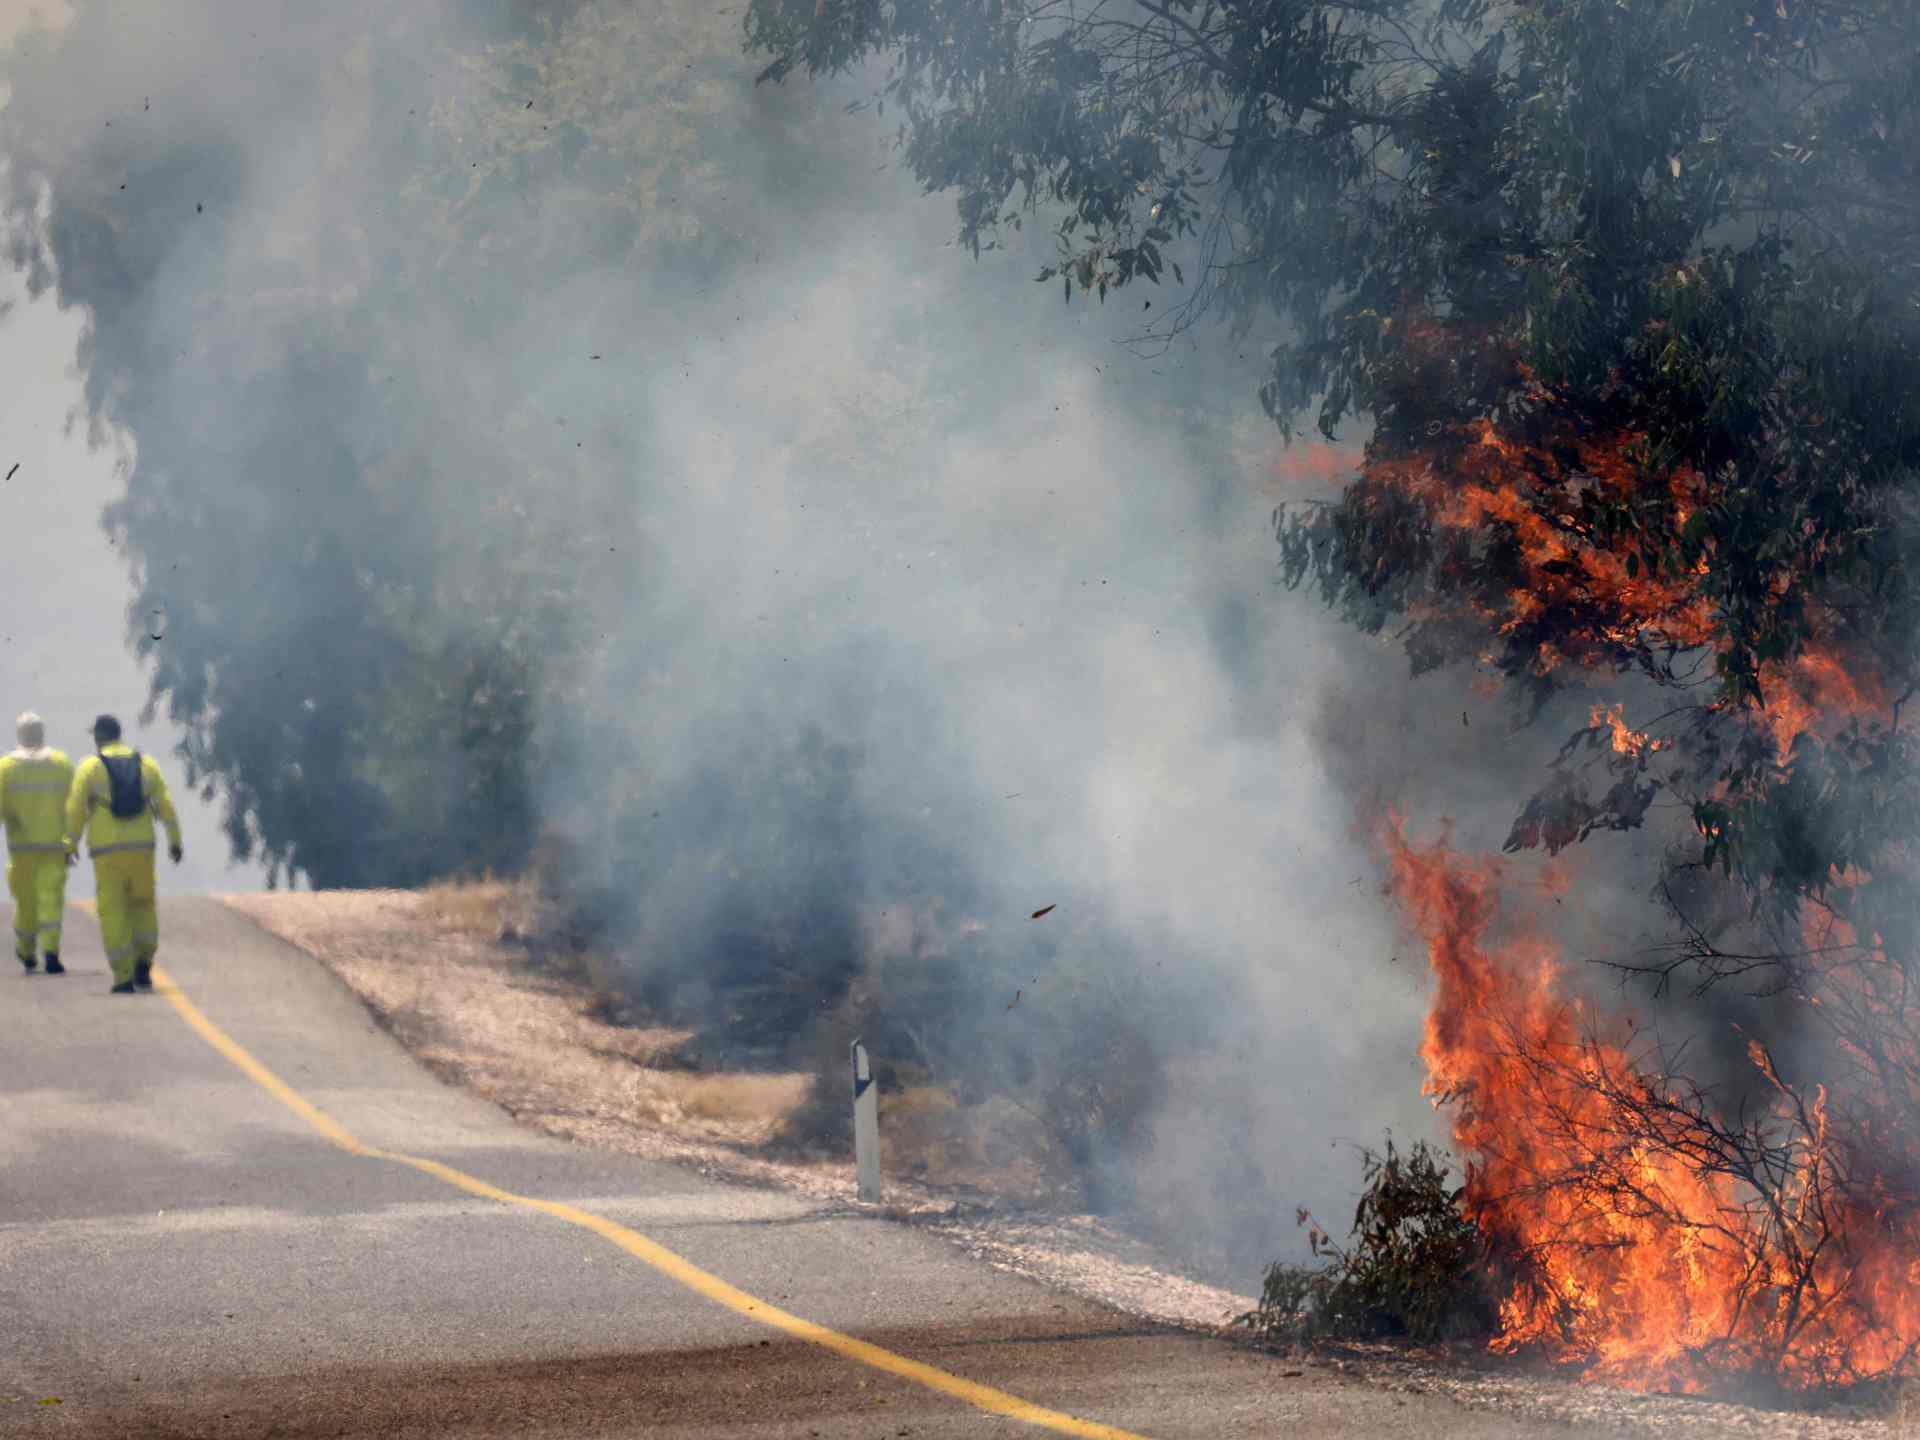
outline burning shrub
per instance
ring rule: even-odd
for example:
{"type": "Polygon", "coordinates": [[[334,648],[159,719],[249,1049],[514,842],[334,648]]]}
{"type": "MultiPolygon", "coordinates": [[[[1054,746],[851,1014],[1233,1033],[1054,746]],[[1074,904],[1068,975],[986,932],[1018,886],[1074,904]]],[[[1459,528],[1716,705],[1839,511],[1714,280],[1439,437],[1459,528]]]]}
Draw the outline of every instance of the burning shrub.
{"type": "Polygon", "coordinates": [[[1920,1358],[1920,1311],[1913,1283],[1920,1270],[1920,1159],[1914,1148],[1916,1027],[1907,970],[1830,916],[1818,926],[1810,909],[1804,952],[1785,967],[1747,955],[1717,957],[1721,975],[1771,973],[1833,1041],[1829,1054],[1808,1046],[1792,1074],[1760,1039],[1748,1036],[1747,1059],[1758,1084],[1745,1096],[1708,1085],[1627,1018],[1602,1015],[1567,993],[1559,952],[1519,924],[1510,938],[1494,939],[1503,867],[1454,854],[1445,844],[1415,847],[1395,830],[1387,835],[1396,891],[1426,942],[1437,985],[1426,1036],[1427,1091],[1451,1107],[1454,1143],[1475,1162],[1460,1205],[1483,1232],[1529,1258],[1531,1283],[1508,1294],[1501,1308],[1497,1348],[1529,1348],[1627,1382],[1701,1391],[1738,1376],[1805,1389],[1911,1377],[1920,1358]]]}
{"type": "Polygon", "coordinates": [[[1332,1240],[1306,1210],[1298,1212],[1317,1264],[1274,1263],[1265,1276],[1260,1305],[1241,1322],[1269,1343],[1400,1337],[1423,1342],[1490,1337],[1497,1329],[1501,1301],[1512,1289],[1514,1267],[1501,1261],[1488,1237],[1461,1206],[1465,1188],[1449,1185],[1450,1170],[1444,1158],[1423,1141],[1401,1153],[1388,1136],[1383,1152],[1363,1151],[1364,1186],[1345,1247],[1332,1240]]]}

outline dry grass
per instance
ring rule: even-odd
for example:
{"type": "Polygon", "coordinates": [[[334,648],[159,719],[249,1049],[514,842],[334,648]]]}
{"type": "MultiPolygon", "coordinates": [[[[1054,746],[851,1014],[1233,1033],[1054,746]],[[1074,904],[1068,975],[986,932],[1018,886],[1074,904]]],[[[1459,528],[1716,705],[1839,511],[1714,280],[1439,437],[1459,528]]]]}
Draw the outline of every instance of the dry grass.
{"type": "Polygon", "coordinates": [[[654,1153],[665,1136],[750,1151],[772,1137],[805,1095],[808,1076],[691,1072],[684,1057],[693,1033],[680,1028],[613,1023],[609,1018],[611,967],[589,955],[546,965],[513,940],[532,930],[538,903],[528,887],[507,881],[445,883],[421,892],[274,892],[226,897],[226,903],[315,957],[340,977],[399,1040],[437,1073],[503,1106],[521,1120],[568,1136],[654,1153]]]}
{"type": "MultiPolygon", "coordinates": [[[[523,942],[542,930],[539,897],[526,883],[483,879],[444,882],[420,891],[265,892],[225,897],[226,903],[321,961],[355,992],[384,1026],[434,1072],[500,1105],[524,1122],[574,1139],[824,1193],[837,1193],[852,1177],[844,1147],[797,1142],[793,1132],[807,1130],[803,1109],[818,1102],[809,1073],[701,1072],[691,1030],[646,1022],[622,995],[617,967],[603,955],[541,955],[523,942]]],[[[881,1095],[883,1165],[903,1206],[936,1205],[932,1190],[996,1194],[1028,1204],[1058,1202],[1072,1190],[1072,1167],[1035,1117],[1003,1098],[965,1106],[937,1085],[913,1085],[881,1095]]]]}
{"type": "Polygon", "coordinates": [[[1006,1099],[994,1098],[963,1106],[946,1087],[910,1084],[896,1092],[881,1092],[880,1119],[887,1168],[931,1184],[1001,1193],[1027,1200],[1059,1197],[1072,1188],[1072,1168],[1038,1119],[1006,1099]]]}
{"type": "Polygon", "coordinates": [[[533,917],[533,898],[525,886],[490,879],[458,880],[440,882],[418,893],[418,908],[421,918],[441,932],[490,939],[500,939],[503,935],[524,932],[533,917]]]}
{"type": "Polygon", "coordinates": [[[717,1121],[742,1121],[758,1125],[770,1119],[782,1119],[799,1105],[807,1093],[808,1077],[802,1074],[759,1075],[734,1073],[687,1077],[677,1098],[683,1113],[696,1118],[717,1121]]]}

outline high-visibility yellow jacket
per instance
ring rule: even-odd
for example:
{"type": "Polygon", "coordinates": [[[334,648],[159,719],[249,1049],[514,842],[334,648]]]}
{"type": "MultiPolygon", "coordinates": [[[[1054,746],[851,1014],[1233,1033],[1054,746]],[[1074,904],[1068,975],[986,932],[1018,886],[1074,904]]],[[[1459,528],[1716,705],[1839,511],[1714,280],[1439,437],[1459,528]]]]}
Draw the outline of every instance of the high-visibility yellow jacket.
{"type": "Polygon", "coordinates": [[[43,747],[32,749],[19,748],[0,758],[0,808],[11,856],[39,852],[61,853],[64,849],[64,810],[75,769],[69,757],[59,750],[43,747]]]}
{"type": "Polygon", "coordinates": [[[99,755],[87,757],[75,771],[65,807],[65,846],[76,850],[83,831],[91,857],[134,850],[152,851],[155,847],[154,818],[158,817],[166,827],[170,845],[177,847],[182,841],[177,817],[159,768],[150,756],[141,756],[142,781],[146,807],[143,812],[127,819],[116,818],[110,810],[111,784],[100,756],[131,756],[130,747],[116,742],[102,747],[99,755]]]}

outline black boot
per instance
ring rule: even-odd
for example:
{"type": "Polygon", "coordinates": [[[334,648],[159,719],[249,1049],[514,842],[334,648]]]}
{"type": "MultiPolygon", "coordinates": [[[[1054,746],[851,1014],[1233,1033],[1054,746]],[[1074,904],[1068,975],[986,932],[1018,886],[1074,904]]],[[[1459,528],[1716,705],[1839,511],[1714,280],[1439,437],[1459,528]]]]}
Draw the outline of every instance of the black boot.
{"type": "Polygon", "coordinates": [[[45,971],[49,976],[65,974],[65,968],[56,952],[48,952],[45,957],[45,971]]]}
{"type": "Polygon", "coordinates": [[[118,995],[123,994],[130,995],[136,993],[134,983],[130,980],[112,985],[110,993],[118,995]]]}
{"type": "Polygon", "coordinates": [[[34,956],[30,955],[22,955],[17,957],[27,973],[33,973],[37,968],[37,962],[34,956]]]}
{"type": "Polygon", "coordinates": [[[148,960],[141,960],[136,962],[135,972],[133,982],[138,989],[145,990],[152,990],[152,962],[148,960]]]}

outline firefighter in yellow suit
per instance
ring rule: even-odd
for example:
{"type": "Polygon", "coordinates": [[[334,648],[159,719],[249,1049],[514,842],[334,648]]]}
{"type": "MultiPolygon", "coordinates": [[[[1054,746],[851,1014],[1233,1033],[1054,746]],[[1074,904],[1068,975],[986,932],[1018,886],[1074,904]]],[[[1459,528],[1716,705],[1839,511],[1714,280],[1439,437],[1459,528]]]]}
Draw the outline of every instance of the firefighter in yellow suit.
{"type": "Polygon", "coordinates": [[[8,842],[8,883],[13,902],[16,956],[28,972],[34,971],[42,953],[49,976],[64,973],[59,957],[68,859],[64,839],[64,809],[75,769],[66,753],[46,747],[44,722],[30,710],[18,718],[16,729],[19,748],[0,758],[0,810],[8,842]]]}
{"type": "Polygon", "coordinates": [[[155,817],[167,828],[170,858],[178,865],[184,854],[178,820],[158,765],[120,742],[121,728],[115,716],[100,715],[92,728],[98,753],[85,759],[76,770],[66,803],[65,844],[68,855],[75,854],[83,832],[94,867],[97,911],[104,945],[113,975],[112,994],[126,994],[151,987],[151,967],[158,943],[155,870],[155,817]]]}

